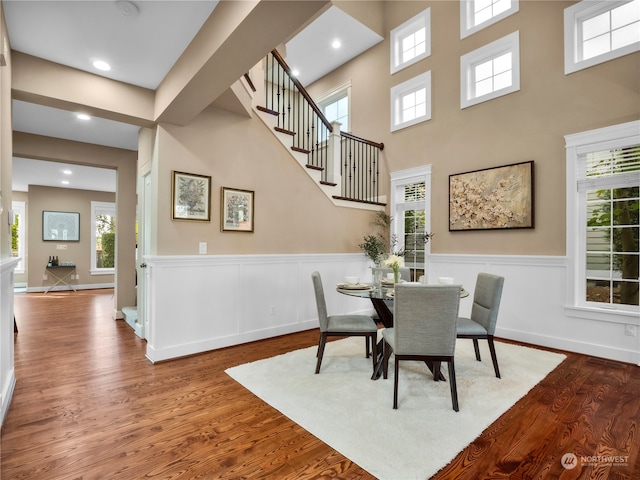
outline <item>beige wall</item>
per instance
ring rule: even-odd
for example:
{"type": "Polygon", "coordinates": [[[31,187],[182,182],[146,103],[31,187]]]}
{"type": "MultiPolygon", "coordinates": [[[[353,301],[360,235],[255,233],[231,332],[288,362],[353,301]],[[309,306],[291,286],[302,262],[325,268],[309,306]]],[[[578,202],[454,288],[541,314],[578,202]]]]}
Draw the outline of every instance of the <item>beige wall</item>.
{"type": "Polygon", "coordinates": [[[259,119],[251,119],[210,107],[184,128],[164,125],[159,128],[158,141],[158,193],[157,208],[158,222],[157,255],[198,254],[198,242],[208,242],[208,254],[340,253],[359,251],[358,245],[365,233],[369,232],[373,213],[351,208],[335,207],[259,119]],[[210,223],[171,220],[171,170],[212,176],[212,219],[210,223]],[[220,203],[221,186],[255,191],[255,233],[220,232],[220,203]]]}
{"type": "Polygon", "coordinates": [[[315,97],[351,79],[352,84],[352,133],[385,144],[384,157],[391,171],[432,164],[432,231],[436,234],[430,247],[433,253],[565,255],[565,166],[564,135],[625,122],[640,118],[640,53],[636,53],[569,75],[564,75],[563,28],[563,9],[576,2],[520,1],[520,12],[461,41],[459,36],[459,2],[394,1],[385,3],[386,40],[308,88],[315,97]],[[502,231],[448,232],[448,175],[457,173],[514,163],[535,160],[535,229],[502,231]],[[520,31],[521,88],[518,92],[462,110],[460,106],[460,56],[515,31],[520,31]],[[426,8],[431,7],[432,56],[393,75],[389,73],[389,31],[426,8]],[[430,69],[432,73],[432,120],[390,134],[390,88],[430,69]]]}
{"type": "Polygon", "coordinates": [[[76,273],[80,276],[78,280],[68,281],[73,285],[82,285],[114,283],[114,275],[90,275],[92,249],[91,234],[91,201],[108,202],[115,202],[115,193],[36,186],[30,185],[27,206],[27,214],[28,234],[27,243],[28,247],[27,270],[29,288],[49,287],[55,283],[50,274],[48,280],[44,280],[43,276],[49,256],[58,256],[59,262],[73,262],[76,266],[76,273]],[[42,214],[44,210],[50,211],[78,212],[80,216],[80,240],[76,242],[64,242],[44,241],[42,237],[42,214]],[[57,250],[57,245],[66,245],[67,250],[57,250]]]}

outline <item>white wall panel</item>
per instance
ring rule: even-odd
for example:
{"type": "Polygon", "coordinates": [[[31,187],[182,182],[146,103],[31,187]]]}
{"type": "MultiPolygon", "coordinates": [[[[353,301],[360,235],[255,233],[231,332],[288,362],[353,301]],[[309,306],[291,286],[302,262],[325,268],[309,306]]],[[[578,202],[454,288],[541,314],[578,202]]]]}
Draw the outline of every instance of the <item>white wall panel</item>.
{"type": "MultiPolygon", "coordinates": [[[[147,356],[153,362],[317,327],[317,314],[310,273],[317,270],[322,276],[329,314],[372,312],[369,300],[338,294],[334,287],[347,275],[359,275],[363,281],[371,281],[371,272],[366,258],[360,254],[311,254],[305,255],[176,256],[147,257],[149,326],[147,356]]],[[[632,363],[640,363],[639,338],[624,335],[624,326],[629,319],[622,318],[618,321],[599,321],[569,316],[565,312],[567,258],[549,256],[451,255],[430,255],[427,267],[428,281],[435,284],[438,276],[452,276],[472,294],[461,301],[460,314],[469,316],[477,273],[487,272],[505,276],[505,281],[496,336],[514,340],[632,363]]]]}

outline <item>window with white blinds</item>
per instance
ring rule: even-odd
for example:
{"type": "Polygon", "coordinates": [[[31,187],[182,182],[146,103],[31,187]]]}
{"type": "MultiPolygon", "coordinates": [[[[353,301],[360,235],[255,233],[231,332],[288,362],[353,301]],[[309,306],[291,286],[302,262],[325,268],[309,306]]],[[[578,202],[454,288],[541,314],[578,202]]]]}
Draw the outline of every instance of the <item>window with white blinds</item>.
{"type": "Polygon", "coordinates": [[[404,261],[406,266],[411,269],[412,279],[417,280],[425,271],[425,261],[429,251],[429,244],[425,242],[424,238],[430,227],[430,190],[431,168],[429,166],[391,173],[391,214],[392,218],[391,233],[397,241],[396,249],[405,251],[404,261]]]}
{"type": "Polygon", "coordinates": [[[568,246],[575,245],[575,250],[568,251],[574,262],[574,305],[618,312],[637,312],[639,303],[640,235],[640,121],[616,127],[578,134],[575,138],[582,142],[568,149],[567,160],[574,165],[568,164],[568,180],[573,168],[575,185],[567,190],[568,218],[568,246]],[[569,210],[572,204],[577,208],[574,216],[569,210]]]}

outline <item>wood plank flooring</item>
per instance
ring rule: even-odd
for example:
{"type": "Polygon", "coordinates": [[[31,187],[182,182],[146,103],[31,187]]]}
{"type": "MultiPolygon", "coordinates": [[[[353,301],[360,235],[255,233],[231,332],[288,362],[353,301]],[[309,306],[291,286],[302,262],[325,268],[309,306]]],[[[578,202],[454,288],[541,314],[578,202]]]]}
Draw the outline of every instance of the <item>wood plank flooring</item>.
{"type": "MultiPolygon", "coordinates": [[[[112,290],[87,290],[75,293],[15,294],[15,307],[19,332],[15,337],[16,390],[1,435],[0,477],[4,480],[135,479],[372,479],[371,475],[251,394],[224,373],[225,368],[317,344],[318,330],[294,334],[153,365],[144,357],[145,345],[124,322],[111,320],[112,290]]],[[[640,367],[570,354],[568,359],[454,459],[435,479],[604,479],[628,480],[640,478],[640,367]],[[578,466],[565,470],[559,461],[566,452],[578,456],[578,466]],[[610,465],[603,457],[616,455],[626,458],[619,466],[610,465]],[[589,457],[590,465],[580,463],[581,457],[589,457]]]]}

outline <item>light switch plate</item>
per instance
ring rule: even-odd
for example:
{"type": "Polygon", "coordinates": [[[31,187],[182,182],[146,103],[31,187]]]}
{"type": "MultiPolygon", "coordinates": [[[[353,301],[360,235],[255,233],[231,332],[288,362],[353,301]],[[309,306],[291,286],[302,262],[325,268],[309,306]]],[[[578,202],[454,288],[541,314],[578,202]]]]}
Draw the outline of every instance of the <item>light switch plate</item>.
{"type": "Polygon", "coordinates": [[[199,242],[199,254],[206,254],[207,252],[207,242],[199,242]]]}

